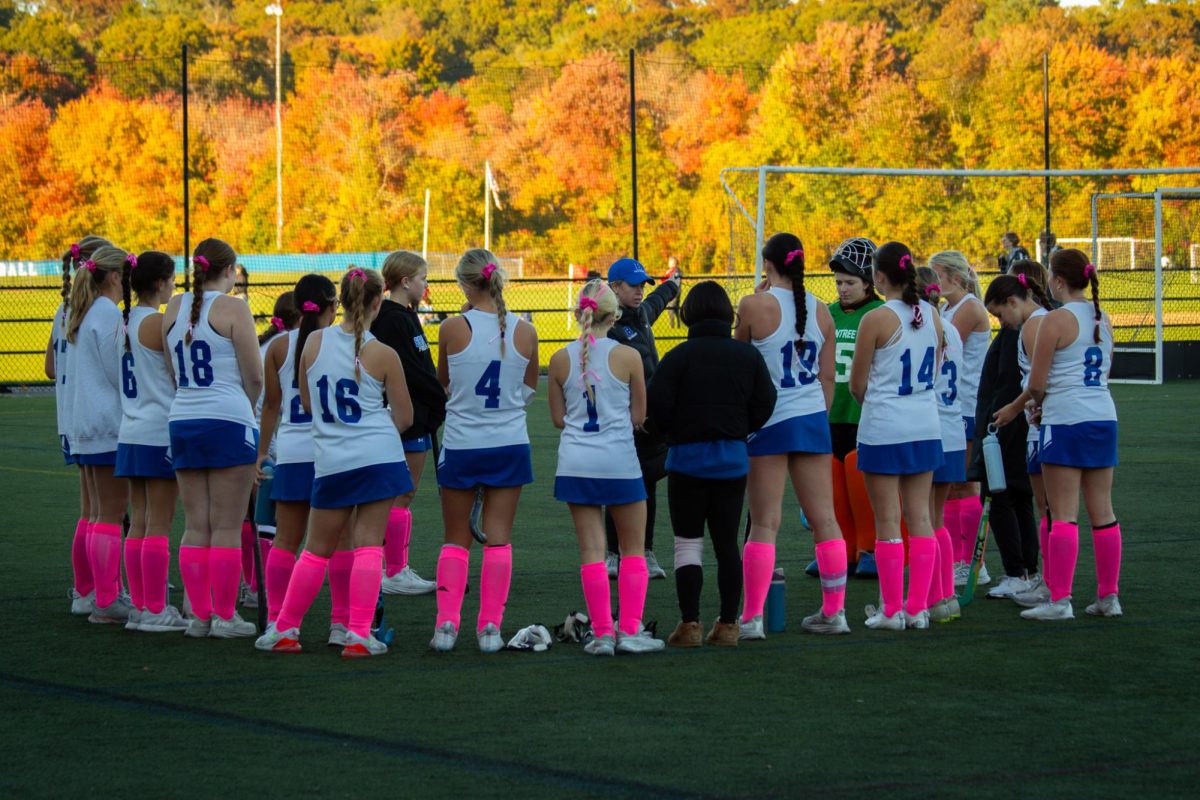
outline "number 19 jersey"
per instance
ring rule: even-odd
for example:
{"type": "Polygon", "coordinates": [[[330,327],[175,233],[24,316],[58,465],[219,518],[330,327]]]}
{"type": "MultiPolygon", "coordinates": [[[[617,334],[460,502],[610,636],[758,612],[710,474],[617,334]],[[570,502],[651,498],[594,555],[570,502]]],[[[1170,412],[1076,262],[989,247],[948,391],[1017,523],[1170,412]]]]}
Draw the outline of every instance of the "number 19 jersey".
{"type": "Polygon", "coordinates": [[[884,305],[899,319],[899,327],[887,344],[876,349],[873,356],[858,434],[858,441],[863,444],[882,445],[935,440],[942,441],[935,388],[937,369],[937,335],[933,317],[936,312],[926,301],[919,301],[924,323],[920,328],[914,329],[911,324],[914,316],[912,308],[900,300],[890,300],[884,305]]]}
{"type": "Polygon", "coordinates": [[[772,380],[777,389],[777,397],[773,413],[763,428],[768,428],[776,424],[793,418],[826,411],[823,389],[818,379],[818,357],[824,341],[817,319],[817,299],[810,293],[805,293],[806,320],[802,348],[797,348],[795,299],[792,291],[772,287],[767,293],[777,301],[780,311],[780,323],[776,330],[768,336],[751,342],[763,357],[772,380]]]}
{"type": "Polygon", "coordinates": [[[520,354],[514,343],[514,333],[520,318],[511,312],[506,315],[505,346],[501,356],[499,324],[495,313],[472,309],[463,314],[471,330],[471,340],[464,351],[447,356],[450,381],[442,446],[452,450],[486,449],[530,443],[526,422],[524,378],[529,359],[520,354]]]}

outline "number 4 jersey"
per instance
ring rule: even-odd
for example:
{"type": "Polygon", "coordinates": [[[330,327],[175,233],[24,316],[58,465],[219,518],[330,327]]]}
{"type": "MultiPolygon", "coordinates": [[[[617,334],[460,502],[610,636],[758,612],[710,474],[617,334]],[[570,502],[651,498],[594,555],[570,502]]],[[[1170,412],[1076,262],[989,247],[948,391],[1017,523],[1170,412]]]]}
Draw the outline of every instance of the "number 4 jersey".
{"type": "Polygon", "coordinates": [[[157,309],[143,306],[136,306],[129,311],[128,328],[130,348],[127,352],[122,339],[120,356],[122,392],[121,396],[122,416],[118,440],[120,444],[132,444],[159,447],[169,446],[168,417],[175,391],[170,379],[163,352],[148,348],[141,344],[139,337],[141,326],[149,317],[157,313],[157,309]]]}
{"type": "Polygon", "coordinates": [[[227,421],[243,425],[252,430],[258,430],[253,407],[244,389],[237,357],[232,340],[216,332],[209,323],[209,316],[213,303],[222,294],[215,291],[205,291],[198,321],[195,325],[190,344],[186,340],[193,297],[191,292],[182,293],[177,317],[166,337],[169,357],[177,386],[169,417],[171,422],[208,419],[227,421]]]}
{"type": "Polygon", "coordinates": [[[937,312],[927,302],[919,301],[924,322],[920,328],[912,328],[913,309],[900,300],[891,300],[884,305],[899,319],[899,327],[887,344],[875,350],[858,431],[858,442],[870,445],[886,445],[933,440],[942,441],[935,387],[938,368],[937,354],[938,344],[934,316],[937,312]]]}
{"type": "Polygon", "coordinates": [[[1105,315],[1100,324],[1100,344],[1094,342],[1095,318],[1093,304],[1084,301],[1066,303],[1062,309],[1074,314],[1078,325],[1078,334],[1073,342],[1053,354],[1042,411],[1042,425],[1069,425],[1094,421],[1115,421],[1117,417],[1107,382],[1113,350],[1113,341],[1105,315]]]}
{"type": "Polygon", "coordinates": [[[471,329],[471,339],[465,350],[447,357],[450,382],[443,442],[444,448],[452,450],[476,450],[529,444],[525,410],[527,395],[523,378],[529,361],[515,347],[514,335],[519,319],[516,314],[507,313],[503,357],[500,348],[500,329],[495,313],[471,309],[463,315],[471,329]]]}

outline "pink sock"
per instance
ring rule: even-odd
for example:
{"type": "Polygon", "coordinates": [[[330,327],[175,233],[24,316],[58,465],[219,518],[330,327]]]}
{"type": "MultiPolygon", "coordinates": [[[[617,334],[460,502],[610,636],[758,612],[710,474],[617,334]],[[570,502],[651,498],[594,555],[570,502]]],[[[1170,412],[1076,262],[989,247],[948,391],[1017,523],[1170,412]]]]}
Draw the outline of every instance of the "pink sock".
{"type": "Polygon", "coordinates": [[[936,540],[931,536],[909,536],[909,587],[905,611],[912,616],[926,610],[930,584],[934,571],[937,546],[936,540]]]}
{"type": "Polygon", "coordinates": [[[258,544],[265,583],[265,570],[270,554],[273,549],[273,538],[268,538],[260,536],[258,540],[258,544]]]}
{"type": "Polygon", "coordinates": [[[331,624],[341,624],[348,627],[350,610],[349,605],[350,579],[355,560],[354,550],[336,551],[328,561],[329,582],[331,601],[331,624]]]}
{"type": "Polygon", "coordinates": [[[317,556],[306,550],[300,556],[296,562],[276,622],[276,629],[282,631],[299,628],[304,616],[314,601],[324,582],[328,559],[317,556]]]}
{"type": "Polygon", "coordinates": [[[131,604],[135,610],[142,610],[145,606],[145,599],[143,590],[142,557],[143,538],[126,537],[124,544],[124,563],[131,604]]]}
{"type": "Polygon", "coordinates": [[[103,523],[95,523],[92,527],[92,531],[88,547],[88,552],[96,593],[96,606],[107,607],[117,598],[120,590],[120,580],[122,537],[122,528],[121,524],[103,523]]]}
{"type": "Polygon", "coordinates": [[[381,546],[358,547],[353,553],[353,564],[350,576],[348,594],[349,618],[349,629],[354,633],[365,638],[370,636],[372,623],[380,594],[384,554],[381,546]]]}
{"type": "Polygon", "coordinates": [[[1093,539],[1097,580],[1097,598],[1103,598],[1118,593],[1118,581],[1121,561],[1122,541],[1119,523],[1115,522],[1111,525],[1103,528],[1093,529],[1093,539]]]}
{"type": "Polygon", "coordinates": [[[883,600],[883,614],[890,617],[903,610],[903,592],[904,588],[903,573],[905,556],[903,542],[899,539],[885,541],[877,540],[875,553],[880,590],[883,600]]]}
{"type": "Polygon", "coordinates": [[[236,612],[241,569],[242,547],[209,547],[209,568],[211,583],[213,614],[228,621],[236,612]]]}
{"type": "Polygon", "coordinates": [[[209,562],[209,548],[205,547],[183,545],[179,549],[180,570],[184,586],[194,617],[201,620],[208,620],[212,614],[211,580],[209,562]]]}
{"type": "Polygon", "coordinates": [[[477,621],[477,630],[482,630],[488,623],[493,624],[500,629],[510,588],[512,567],[512,546],[508,545],[484,546],[480,583],[480,609],[477,621]]]}
{"type": "Polygon", "coordinates": [[[944,526],[934,531],[939,550],[938,572],[937,576],[940,592],[940,599],[947,599],[955,595],[954,584],[954,548],[949,531],[944,526]]]}
{"type": "Polygon", "coordinates": [[[643,555],[622,556],[620,560],[618,580],[618,589],[619,613],[618,627],[621,632],[627,635],[636,635],[640,629],[649,579],[646,561],[643,555]]]}
{"type": "Polygon", "coordinates": [[[81,518],[77,522],[72,541],[71,555],[74,579],[74,587],[79,596],[85,596],[94,591],[95,587],[88,555],[88,546],[90,525],[87,520],[81,518]]]}
{"type": "Polygon", "coordinates": [[[963,551],[961,516],[960,510],[961,506],[961,501],[957,499],[948,499],[945,503],[943,511],[944,525],[948,532],[953,546],[953,561],[956,563],[963,559],[962,551],[963,551]]]}
{"type": "Polygon", "coordinates": [[[437,616],[436,624],[439,628],[444,622],[451,622],[457,630],[461,622],[461,609],[466,586],[469,566],[469,551],[456,545],[444,544],[440,553],[436,573],[437,616]]]}
{"type": "Polygon", "coordinates": [[[257,591],[257,584],[253,558],[254,536],[253,528],[249,520],[244,520],[241,529],[241,563],[242,579],[253,591],[257,591]]]}
{"type": "Polygon", "coordinates": [[[278,617],[296,562],[296,556],[280,548],[272,548],[266,562],[264,578],[266,583],[268,610],[268,621],[275,621],[278,617]]]}
{"type": "Polygon", "coordinates": [[[165,607],[167,599],[167,588],[170,557],[170,549],[168,537],[164,535],[147,536],[142,542],[141,551],[141,564],[142,592],[146,610],[153,614],[160,613],[165,607]]]}
{"type": "Polygon", "coordinates": [[[384,542],[384,548],[387,576],[391,577],[401,571],[408,563],[408,551],[411,534],[412,517],[410,509],[406,508],[393,507],[389,513],[384,542]]]}
{"type": "MultiPolygon", "coordinates": [[[[597,637],[614,635],[611,607],[610,583],[604,561],[582,564],[580,572],[584,596],[591,622],[594,635],[597,637]]],[[[620,606],[624,611],[624,602],[620,606]]]]}
{"type": "Polygon", "coordinates": [[[742,621],[747,622],[763,614],[766,597],[771,582],[775,560],[775,545],[763,542],[747,541],[744,547],[743,556],[744,603],[742,621]]]}
{"type": "Polygon", "coordinates": [[[1042,575],[1044,581],[1048,580],[1048,576],[1050,571],[1050,550],[1049,546],[1050,524],[1050,518],[1043,513],[1039,526],[1039,538],[1042,556],[1042,575]]]}
{"type": "Polygon", "coordinates": [[[962,499],[960,508],[964,553],[964,561],[969,563],[974,555],[974,548],[978,533],[978,527],[982,518],[982,505],[979,495],[962,499]]]}
{"type": "Polygon", "coordinates": [[[822,613],[827,617],[832,617],[844,609],[847,573],[847,550],[845,540],[840,538],[817,543],[815,553],[818,566],[823,600],[822,613]]]}
{"type": "Polygon", "coordinates": [[[1050,567],[1045,581],[1049,587],[1052,601],[1056,601],[1071,595],[1074,575],[1079,548],[1077,523],[1054,520],[1052,525],[1049,537],[1049,550],[1051,554],[1050,567]]]}
{"type": "Polygon", "coordinates": [[[933,569],[929,586],[926,603],[926,608],[931,609],[943,599],[942,591],[942,560],[941,547],[935,532],[933,539],[934,545],[933,556],[933,569]]]}

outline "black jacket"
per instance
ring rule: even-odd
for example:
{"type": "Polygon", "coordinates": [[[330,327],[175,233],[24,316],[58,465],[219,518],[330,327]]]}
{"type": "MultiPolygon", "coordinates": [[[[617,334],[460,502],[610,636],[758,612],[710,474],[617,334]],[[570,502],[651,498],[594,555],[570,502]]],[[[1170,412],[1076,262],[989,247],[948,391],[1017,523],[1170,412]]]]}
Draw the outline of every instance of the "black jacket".
{"type": "Polygon", "coordinates": [[[646,297],[637,308],[621,307],[617,319],[609,331],[608,337],[637,350],[642,359],[645,379],[649,382],[657,369],[659,362],[652,326],[663,311],[679,294],[679,286],[673,281],[665,281],[646,297]]]}
{"type": "Polygon", "coordinates": [[[378,340],[396,350],[403,366],[414,412],[412,425],[404,434],[404,438],[415,438],[434,433],[445,419],[446,392],[438,380],[428,343],[418,316],[413,310],[391,300],[384,300],[370,331],[378,340]]]}
{"type": "MultiPolygon", "coordinates": [[[[986,490],[986,473],[982,458],[982,438],[987,435],[987,427],[994,413],[1017,398],[1022,393],[1020,368],[1017,360],[1019,332],[1003,327],[991,343],[986,355],[980,379],[975,416],[975,434],[976,440],[968,470],[968,480],[982,481],[986,490]]],[[[1011,489],[1027,493],[1032,491],[1026,468],[1026,440],[1028,425],[1023,412],[996,433],[1002,449],[1006,482],[1011,489]]]]}
{"type": "Polygon", "coordinates": [[[687,341],[678,345],[664,356],[648,387],[648,427],[662,434],[671,445],[718,440],[742,440],[765,424],[773,412],[776,399],[776,391],[767,367],[758,351],[749,344],[732,339],[730,325],[716,320],[705,320],[689,327],[687,341]]]}

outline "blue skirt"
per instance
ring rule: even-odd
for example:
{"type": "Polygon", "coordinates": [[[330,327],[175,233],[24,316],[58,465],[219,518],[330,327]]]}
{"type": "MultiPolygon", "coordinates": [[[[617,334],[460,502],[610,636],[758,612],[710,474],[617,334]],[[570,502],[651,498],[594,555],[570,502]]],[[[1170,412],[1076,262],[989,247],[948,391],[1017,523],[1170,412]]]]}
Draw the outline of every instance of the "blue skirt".
{"type": "Polygon", "coordinates": [[[621,479],[556,476],[554,488],[554,496],[557,501],[579,505],[602,506],[613,506],[629,504],[645,500],[647,496],[642,478],[621,479]]]}
{"type": "Polygon", "coordinates": [[[312,508],[321,509],[345,508],[394,498],[412,491],[413,486],[407,464],[403,461],[383,464],[375,464],[325,476],[314,478],[310,504],[312,508]]]}
{"type": "Polygon", "coordinates": [[[270,499],[276,502],[310,502],[313,493],[314,477],[314,462],[299,462],[280,464],[276,465],[271,488],[270,499]]]}
{"type": "Polygon", "coordinates": [[[60,445],[64,460],[64,464],[68,465],[77,464],[78,462],[76,458],[71,452],[69,441],[66,435],[60,435],[60,445]]]}
{"type": "Polygon", "coordinates": [[[967,442],[974,441],[976,437],[975,433],[976,423],[975,418],[972,414],[971,416],[963,416],[964,430],[967,442]]]}
{"type": "Polygon", "coordinates": [[[1056,424],[1052,425],[1043,423],[1040,427],[1040,461],[1042,465],[1055,465],[1086,469],[1114,467],[1118,464],[1117,445],[1118,426],[1116,421],[1095,421],[1070,425],[1056,424]]]}
{"type": "Polygon", "coordinates": [[[147,479],[175,480],[175,475],[170,447],[118,443],[115,475],[119,477],[147,479]]]}
{"type": "Polygon", "coordinates": [[[913,442],[877,445],[858,443],[858,469],[865,473],[907,475],[935,471],[943,464],[943,455],[940,438],[913,442]]]}
{"type": "Polygon", "coordinates": [[[402,438],[402,445],[404,453],[420,453],[432,450],[432,436],[428,434],[424,436],[406,439],[402,438]]]}
{"type": "Polygon", "coordinates": [[[437,477],[439,486],[450,489],[469,490],[480,487],[507,488],[522,486],[534,482],[530,445],[522,444],[491,448],[455,450],[443,447],[440,453],[437,466],[437,477]]]}
{"type": "Polygon", "coordinates": [[[170,421],[169,426],[171,446],[175,469],[217,469],[257,463],[258,429],[242,424],[223,420],[201,419],[170,421]]]}
{"type": "Polygon", "coordinates": [[[753,433],[747,438],[747,448],[749,457],[795,453],[818,454],[827,454],[832,452],[831,438],[827,414],[823,411],[787,419],[753,433]]]}
{"type": "Polygon", "coordinates": [[[960,483],[966,480],[966,450],[960,450],[943,453],[943,464],[934,471],[933,483],[960,483]]]}
{"type": "Polygon", "coordinates": [[[1026,460],[1027,474],[1032,475],[1040,475],[1042,472],[1042,468],[1040,456],[1040,446],[1038,442],[1030,440],[1027,444],[1026,460]]]}
{"type": "Polygon", "coordinates": [[[117,450],[102,453],[84,454],[75,454],[72,456],[77,464],[84,466],[115,466],[117,461],[117,450]]]}

